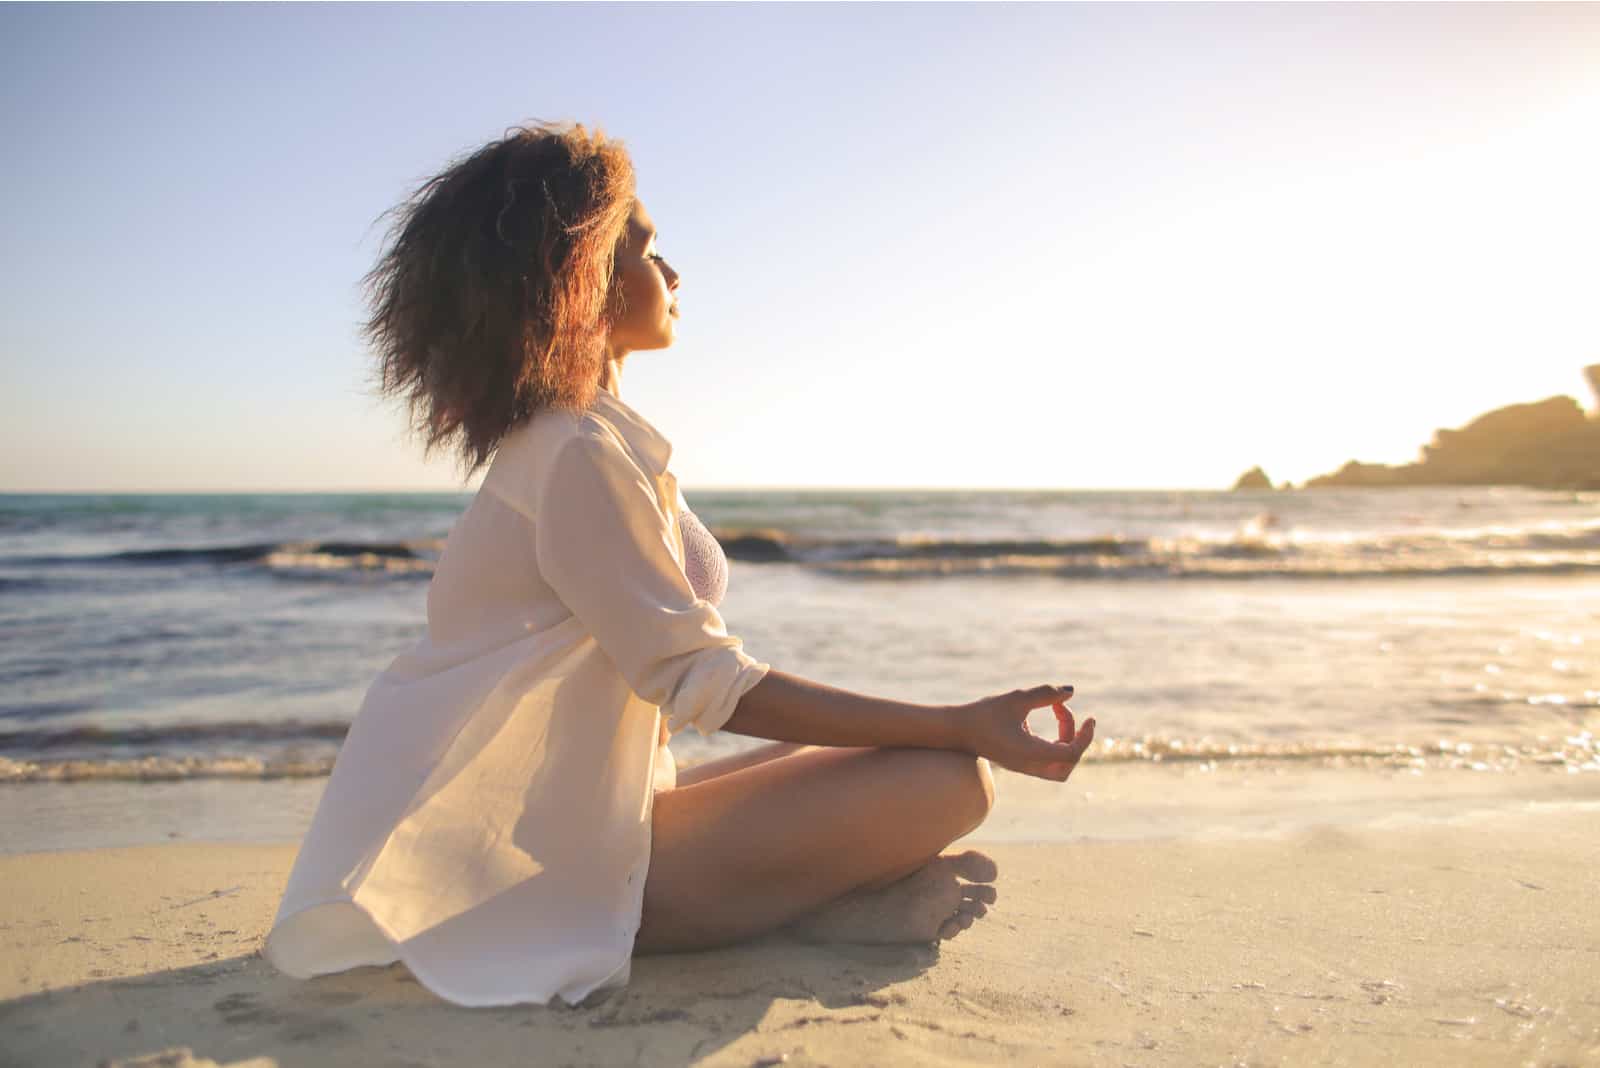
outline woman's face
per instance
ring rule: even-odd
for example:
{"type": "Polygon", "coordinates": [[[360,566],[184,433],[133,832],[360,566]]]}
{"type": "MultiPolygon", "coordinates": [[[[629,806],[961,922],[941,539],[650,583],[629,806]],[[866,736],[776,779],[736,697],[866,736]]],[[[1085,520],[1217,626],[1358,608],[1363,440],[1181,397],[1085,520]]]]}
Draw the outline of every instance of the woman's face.
{"type": "Polygon", "coordinates": [[[613,297],[621,294],[620,311],[615,312],[610,331],[610,348],[613,354],[669,347],[674,342],[678,309],[675,294],[680,277],[661,256],[657,247],[655,227],[640,201],[636,200],[624,233],[616,248],[613,297]]]}

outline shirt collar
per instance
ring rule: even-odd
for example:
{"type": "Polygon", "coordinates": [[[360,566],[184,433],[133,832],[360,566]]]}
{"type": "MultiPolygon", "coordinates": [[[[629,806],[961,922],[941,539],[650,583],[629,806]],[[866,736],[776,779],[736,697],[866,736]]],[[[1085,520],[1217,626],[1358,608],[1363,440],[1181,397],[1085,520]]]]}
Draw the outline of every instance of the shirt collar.
{"type": "Polygon", "coordinates": [[[652,474],[659,475],[666,471],[672,451],[671,442],[642,415],[611,392],[602,387],[597,389],[592,409],[608,420],[621,432],[628,443],[653,469],[652,474]]]}

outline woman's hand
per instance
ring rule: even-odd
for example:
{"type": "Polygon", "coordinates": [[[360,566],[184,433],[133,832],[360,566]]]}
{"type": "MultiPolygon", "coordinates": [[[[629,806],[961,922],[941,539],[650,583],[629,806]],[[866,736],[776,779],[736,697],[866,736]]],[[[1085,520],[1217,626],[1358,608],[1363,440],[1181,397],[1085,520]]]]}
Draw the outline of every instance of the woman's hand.
{"type": "Polygon", "coordinates": [[[986,698],[952,709],[952,719],[966,749],[1010,770],[1056,781],[1066,781],[1093,739],[1095,722],[1091,717],[1079,728],[1065,703],[1075,691],[1071,686],[1045,685],[986,698]],[[1049,705],[1054,707],[1059,739],[1051,741],[1033,734],[1026,721],[1030,711],[1049,705]]]}

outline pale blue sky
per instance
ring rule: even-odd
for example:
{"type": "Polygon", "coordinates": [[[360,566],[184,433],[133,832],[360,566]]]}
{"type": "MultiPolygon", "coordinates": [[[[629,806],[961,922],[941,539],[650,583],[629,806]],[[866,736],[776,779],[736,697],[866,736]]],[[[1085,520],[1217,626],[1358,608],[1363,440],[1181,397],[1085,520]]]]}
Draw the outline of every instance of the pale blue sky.
{"type": "Polygon", "coordinates": [[[450,461],[423,463],[399,412],[370,396],[359,281],[379,250],[377,216],[446,162],[524,119],[579,119],[625,141],[665,253],[683,275],[678,344],[629,357],[620,393],[671,438],[682,485],[1217,487],[1258,462],[1276,479],[1300,480],[1351,459],[1406,462],[1430,432],[1506,402],[1585,392],[1579,368],[1600,359],[1594,252],[1600,227],[1600,5],[1121,6],[764,5],[0,7],[4,169],[0,411],[0,490],[457,488],[450,461]]]}

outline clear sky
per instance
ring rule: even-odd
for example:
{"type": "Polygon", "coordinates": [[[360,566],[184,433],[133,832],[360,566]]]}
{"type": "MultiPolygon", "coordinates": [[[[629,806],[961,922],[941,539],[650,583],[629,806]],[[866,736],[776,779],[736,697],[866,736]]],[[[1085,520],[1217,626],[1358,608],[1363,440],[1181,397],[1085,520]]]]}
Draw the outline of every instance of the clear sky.
{"type": "Polygon", "coordinates": [[[674,469],[684,486],[1224,487],[1251,464],[1295,482],[1353,459],[1405,463],[1432,432],[1499,405],[1567,392],[1591,404],[1579,369],[1600,360],[1596,254],[1600,233],[1600,5],[583,5],[509,6],[6,6],[0,10],[3,139],[0,490],[96,490],[461,488],[448,458],[424,463],[399,411],[372,396],[359,281],[381,247],[379,215],[449,160],[527,119],[577,119],[624,140],[666,256],[683,275],[678,344],[627,359],[620,394],[675,442],[674,469]]]}

